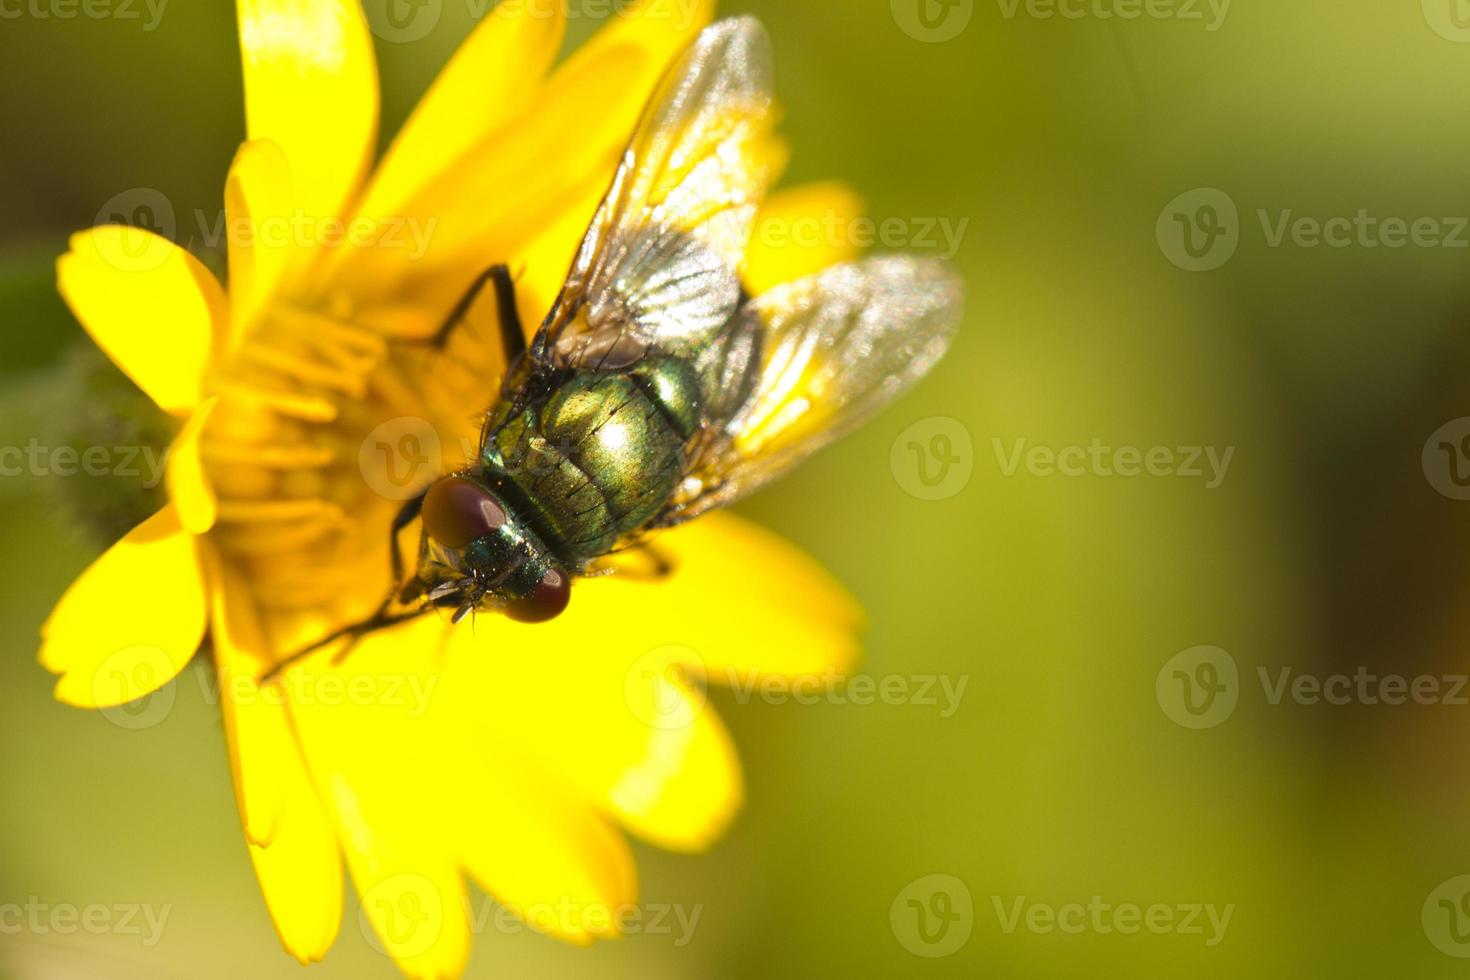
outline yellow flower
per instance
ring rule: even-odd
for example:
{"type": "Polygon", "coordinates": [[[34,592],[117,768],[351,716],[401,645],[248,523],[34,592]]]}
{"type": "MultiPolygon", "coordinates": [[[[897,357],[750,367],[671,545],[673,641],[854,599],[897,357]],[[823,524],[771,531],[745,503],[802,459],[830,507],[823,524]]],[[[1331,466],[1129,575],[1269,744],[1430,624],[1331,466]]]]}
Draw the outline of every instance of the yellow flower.
{"type": "MultiPolygon", "coordinates": [[[[654,585],[630,575],[578,582],[569,611],[554,622],[525,626],[497,616],[451,628],[435,616],[368,636],[339,667],[314,656],[264,686],[257,679],[294,650],[371,611],[391,587],[388,528],[399,504],[397,467],[430,458],[423,441],[439,440],[438,467],[454,468],[502,374],[493,307],[481,305],[442,355],[410,342],[428,336],[479,272],[497,260],[516,268],[523,323],[541,323],[646,96],[669,61],[710,18],[711,10],[652,0],[620,16],[571,58],[553,69],[565,27],[561,5],[507,0],[482,22],[443,72],[374,170],[378,84],[369,31],[357,0],[238,0],[249,130],[225,181],[229,290],[186,251],[146,231],[108,225],[77,234],[57,266],[61,293],[99,346],[179,425],[167,468],[168,503],[101,556],[67,591],[44,626],[40,661],[59,677],[55,696],[79,707],[107,707],[140,698],[174,678],[207,640],[217,667],[239,813],[263,894],[284,947],[305,963],[323,957],[340,928],[344,860],[378,944],[412,977],[457,976],[469,951],[466,887],[470,880],[543,930],[579,943],[614,933],[637,891],[624,831],[672,849],[701,849],[724,830],[741,800],[740,771],[726,731],[703,703],[704,682],[843,671],[852,659],[860,613],[814,562],[764,531],[731,516],[709,516],[659,538],[678,571],[654,585]]],[[[755,293],[849,257],[842,246],[811,241],[775,249],[782,235],[757,234],[745,271],[755,293]]],[[[772,196],[763,222],[855,215],[858,204],[841,185],[819,185],[772,196]]]]}

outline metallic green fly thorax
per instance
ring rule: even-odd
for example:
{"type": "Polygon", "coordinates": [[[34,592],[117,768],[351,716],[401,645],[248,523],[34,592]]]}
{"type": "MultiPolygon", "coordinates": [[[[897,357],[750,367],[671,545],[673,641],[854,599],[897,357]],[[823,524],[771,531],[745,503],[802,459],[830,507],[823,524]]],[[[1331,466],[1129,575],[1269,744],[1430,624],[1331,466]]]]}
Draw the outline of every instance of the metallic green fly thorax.
{"type": "Polygon", "coordinates": [[[479,460],[490,486],[503,490],[562,560],[574,568],[611,550],[623,536],[645,525],[669,500],[684,472],[685,445],[697,429],[701,408],[697,378],[692,368],[677,357],[654,357],[625,373],[572,373],[520,408],[504,402],[491,414],[479,460]]]}

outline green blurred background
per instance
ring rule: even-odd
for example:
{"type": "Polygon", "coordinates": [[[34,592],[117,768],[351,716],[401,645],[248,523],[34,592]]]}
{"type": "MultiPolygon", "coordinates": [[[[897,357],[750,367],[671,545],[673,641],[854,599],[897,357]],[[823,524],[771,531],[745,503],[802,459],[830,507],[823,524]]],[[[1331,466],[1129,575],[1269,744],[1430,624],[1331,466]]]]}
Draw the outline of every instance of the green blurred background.
{"type": "MultiPolygon", "coordinates": [[[[1420,455],[1441,424],[1470,414],[1470,233],[1455,229],[1470,200],[1470,33],[1458,0],[1401,3],[1237,0],[1225,13],[1193,0],[1141,8],[1120,0],[1072,1],[1073,19],[1021,2],[757,0],[721,8],[758,14],[770,27],[795,155],[788,183],[840,175],[862,189],[874,217],[967,224],[955,259],[970,287],[967,321],[951,355],[924,385],[867,428],[740,509],[814,553],[856,593],[871,615],[864,674],[966,683],[957,711],[930,704],[738,704],[727,691],[712,694],[746,761],[749,804],[729,837],[704,857],[637,848],[644,902],[701,909],[693,935],[637,935],[584,952],[533,934],[478,934],[468,975],[597,977],[1463,975],[1464,875],[1470,866],[1470,705],[1328,703],[1273,697],[1261,674],[1451,676],[1470,670],[1466,503],[1436,491],[1446,478],[1420,455]],[[1226,477],[1063,475],[1005,465],[1017,439],[1039,446],[1234,447],[1226,477]],[[1008,928],[1013,909],[1093,902],[1232,909],[1222,936],[1200,915],[1202,933],[1008,928]],[[1355,216],[1433,218],[1447,245],[1273,245],[1262,218],[1355,216]],[[1238,669],[1234,712],[1197,729],[1178,723],[1170,657],[1203,644],[1222,648],[1238,669]],[[1178,214],[1203,221],[1195,188],[1219,188],[1237,208],[1235,254],[1208,272],[1179,268],[1178,214]],[[942,423],[962,461],[938,500],[914,493],[921,448],[942,423]],[[959,918],[921,925],[937,883],[959,918]]],[[[216,711],[186,673],[164,722],[137,730],[53,703],[35,656],[37,628],[54,600],[99,548],[67,516],[59,477],[0,478],[0,903],[168,905],[162,941],[0,928],[0,977],[392,977],[396,970],[366,942],[352,904],[330,957],[305,975],[277,946],[241,840],[216,711]]],[[[58,365],[83,335],[54,294],[52,261],[119,191],[156,187],[183,213],[214,208],[243,124],[233,8],[222,1],[167,6],[160,20],[42,16],[16,2],[0,5],[0,445],[23,446],[68,409],[58,365]]],[[[441,17],[421,40],[378,44],[389,135],[474,21],[463,0],[443,0],[441,17]]],[[[600,4],[582,3],[572,42],[594,29],[600,4]]]]}

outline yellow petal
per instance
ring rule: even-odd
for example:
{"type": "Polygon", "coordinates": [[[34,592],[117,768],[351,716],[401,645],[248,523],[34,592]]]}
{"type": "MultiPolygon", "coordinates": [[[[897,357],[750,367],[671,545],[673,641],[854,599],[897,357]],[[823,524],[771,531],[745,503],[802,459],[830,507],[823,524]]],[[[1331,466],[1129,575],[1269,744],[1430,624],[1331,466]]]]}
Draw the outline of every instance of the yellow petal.
{"type": "Polygon", "coordinates": [[[564,4],[555,0],[535,0],[530,10],[522,0],[508,0],[497,5],[458,49],[396,137],[372,179],[359,213],[376,218],[401,213],[400,209],[426,182],[450,169],[463,154],[527,112],[563,41],[566,23],[564,4]]]}
{"type": "Polygon", "coordinates": [[[266,638],[255,602],[229,564],[216,563],[213,572],[216,585],[211,618],[211,637],[221,688],[221,703],[237,799],[245,835],[250,843],[265,847],[275,839],[285,801],[284,783],[276,778],[272,761],[296,757],[296,747],[280,697],[264,689],[258,680],[270,662],[266,638]]]}
{"type": "MultiPolygon", "coordinates": [[[[549,779],[511,745],[481,737],[480,717],[520,698],[514,689],[491,690],[464,683],[475,678],[444,662],[445,623],[428,617],[400,629],[370,635],[335,669],[322,656],[290,670],[283,679],[304,748],[319,783],[331,787],[330,805],[375,942],[413,976],[452,975],[466,941],[461,884],[453,869],[464,868],[501,901],[524,915],[535,929],[580,943],[617,931],[616,912],[636,898],[635,874],[626,842],[593,811],[591,801],[575,798],[561,781],[549,779]]],[[[475,914],[497,914],[480,906],[475,914]]]]}
{"type": "Polygon", "coordinates": [[[163,409],[175,415],[187,415],[199,401],[201,384],[217,338],[223,337],[228,321],[225,293],[207,269],[185,250],[146,230],[110,224],[72,235],[69,252],[58,260],[58,286],[64,298],[93,339],[124,372],[163,409]]]}
{"type": "Polygon", "coordinates": [[[67,590],[43,626],[40,661],[48,670],[61,675],[54,694],[59,700],[81,707],[112,707],[139,699],[166,684],[187,664],[199,647],[205,628],[206,587],[194,537],[183,529],[174,505],[169,505],[142,523],[101,556],[67,590]]]}
{"type": "Polygon", "coordinates": [[[740,769],[728,735],[704,699],[704,678],[748,688],[772,676],[833,685],[852,667],[861,615],[852,601],[816,563],[773,535],[728,515],[712,515],[656,539],[655,546],[677,564],[673,576],[653,583],[628,575],[577,582],[568,612],[548,623],[524,626],[495,616],[451,631],[451,689],[515,694],[478,700],[476,741],[523,754],[600,805],[632,831],[666,847],[692,849],[707,846],[727,825],[742,800],[740,769]],[[507,656],[504,651],[537,650],[536,657],[507,656]]]}
{"type": "Polygon", "coordinates": [[[535,777],[527,776],[519,762],[508,764],[496,755],[503,755],[503,746],[484,746],[473,768],[461,777],[462,796],[451,806],[455,839],[463,865],[485,890],[535,930],[581,944],[619,932],[618,912],[636,901],[636,876],[628,843],[583,801],[549,790],[535,777]]]}
{"type": "Polygon", "coordinates": [[[443,714],[432,710],[437,682],[432,671],[417,661],[423,645],[399,647],[393,640],[405,631],[368,636],[338,670],[322,656],[290,670],[276,682],[290,699],[292,720],[314,783],[321,788],[323,801],[361,899],[362,914],[372,942],[412,977],[458,977],[468,952],[469,934],[459,862],[451,833],[447,797],[465,777],[464,746],[443,714]]]}
{"type": "MultiPolygon", "coordinates": [[[[336,217],[356,192],[375,152],[379,103],[377,71],[368,25],[357,0],[239,0],[237,5],[243,67],[248,139],[270,139],[284,152],[292,177],[295,206],[309,223],[336,217]]],[[[325,228],[307,226],[309,242],[320,242],[325,228]]]]}
{"type": "Polygon", "coordinates": [[[567,258],[553,261],[554,275],[562,277],[651,91],[674,57],[708,21],[713,4],[700,0],[687,9],[666,0],[647,0],[617,17],[555,72],[521,121],[472,148],[454,166],[423,186],[404,206],[404,214],[435,222],[424,255],[408,262],[410,249],[372,250],[370,262],[354,259],[344,281],[355,295],[371,297],[411,289],[425,306],[448,310],[481,270],[499,260],[521,266],[520,253],[550,225],[570,229],[557,250],[567,258]],[[560,221],[570,211],[576,215],[569,223],[560,221]]]}
{"type": "Polygon", "coordinates": [[[656,619],[642,620],[646,609],[624,594],[620,604],[604,603],[601,589],[579,598],[581,613],[569,622],[570,611],[554,622],[527,627],[496,617],[470,630],[461,626],[452,632],[453,656],[445,674],[446,689],[475,696],[462,712],[472,743],[493,746],[507,759],[527,759],[646,839],[672,849],[697,849],[708,845],[724,831],[742,802],[740,767],[731,742],[687,664],[694,658],[692,649],[670,641],[656,619]],[[608,631],[608,614],[638,621],[643,627],[608,631]],[[506,656],[501,652],[528,647],[538,651],[535,658],[506,656]],[[484,691],[515,692],[486,697],[484,691]]]}
{"type": "Polygon", "coordinates": [[[804,185],[772,193],[761,209],[746,257],[743,276],[750,292],[756,296],[778,285],[812,275],[830,266],[858,258],[862,250],[854,243],[862,237],[856,234],[856,224],[863,216],[863,202],[850,187],[837,181],[804,185]]]}
{"type": "Polygon", "coordinates": [[[284,153],[272,140],[258,139],[240,145],[226,180],[225,191],[232,328],[231,345],[235,346],[280,287],[294,260],[298,260],[304,250],[289,235],[293,193],[290,171],[284,153]]]}
{"type": "Polygon", "coordinates": [[[204,470],[200,452],[200,440],[201,434],[219,400],[217,396],[205,400],[193,413],[175,439],[169,451],[165,476],[165,484],[170,498],[177,510],[183,527],[193,535],[205,534],[214,525],[218,506],[217,495],[204,470]]]}
{"type": "Polygon", "coordinates": [[[320,960],[334,941],[340,923],[343,891],[341,858],[338,845],[308,776],[290,727],[286,708],[255,680],[268,658],[258,614],[248,593],[226,568],[221,571],[213,602],[212,635],[220,686],[222,711],[239,811],[251,858],[270,914],[283,946],[303,963],[320,960]]]}
{"type": "Polygon", "coordinates": [[[653,673],[643,669],[624,686],[630,713],[649,730],[643,758],[630,762],[606,789],[606,799],[613,813],[633,832],[659,846],[679,850],[698,850],[708,847],[725,831],[744,800],[740,764],[730,736],[712,709],[708,708],[704,693],[673,668],[678,651],[669,650],[654,656],[667,658],[664,669],[653,673]]]}
{"type": "Polygon", "coordinates": [[[415,848],[400,850],[385,841],[368,850],[355,850],[348,845],[348,862],[360,899],[360,921],[365,921],[372,946],[391,958],[410,980],[458,980],[467,962],[470,939],[467,895],[457,868],[447,862],[434,860],[415,848]]]}
{"type": "MultiPolygon", "coordinates": [[[[656,539],[653,545],[674,563],[675,571],[668,579],[646,588],[650,615],[658,617],[663,633],[699,653],[694,667],[716,684],[744,683],[752,677],[801,678],[849,673],[858,656],[858,635],[865,623],[861,608],[819,563],[775,534],[732,514],[710,514],[656,539]]],[[[610,585],[619,579],[615,575],[604,581],[610,585]]]]}
{"type": "MultiPolygon", "coordinates": [[[[263,897],[283,947],[304,964],[321,960],[335,940],[340,927],[343,899],[343,874],[338,845],[319,803],[305,795],[311,791],[303,775],[282,766],[278,778],[290,786],[292,803],[270,847],[247,844],[263,897]]],[[[251,765],[272,765],[272,759],[253,759],[251,765]]],[[[299,760],[289,764],[300,770],[299,760]]]]}

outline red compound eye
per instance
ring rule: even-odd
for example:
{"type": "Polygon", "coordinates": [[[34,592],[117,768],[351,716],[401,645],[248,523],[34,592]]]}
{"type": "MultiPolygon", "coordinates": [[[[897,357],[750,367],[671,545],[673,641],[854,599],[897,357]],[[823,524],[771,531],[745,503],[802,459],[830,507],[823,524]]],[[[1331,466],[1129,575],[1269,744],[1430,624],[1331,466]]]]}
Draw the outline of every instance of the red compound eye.
{"type": "Polygon", "coordinates": [[[569,601],[570,581],[565,572],[550,567],[529,595],[508,603],[505,610],[507,616],[517,621],[527,623],[538,623],[552,619],[565,610],[569,601]]]}
{"type": "Polygon", "coordinates": [[[496,498],[486,490],[471,481],[458,477],[449,477],[440,480],[433,485],[425,496],[422,511],[425,530],[435,542],[449,549],[461,549],[505,524],[507,519],[506,512],[496,498]]]}

